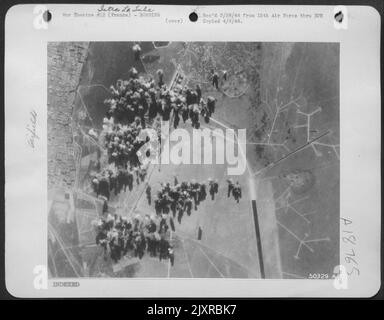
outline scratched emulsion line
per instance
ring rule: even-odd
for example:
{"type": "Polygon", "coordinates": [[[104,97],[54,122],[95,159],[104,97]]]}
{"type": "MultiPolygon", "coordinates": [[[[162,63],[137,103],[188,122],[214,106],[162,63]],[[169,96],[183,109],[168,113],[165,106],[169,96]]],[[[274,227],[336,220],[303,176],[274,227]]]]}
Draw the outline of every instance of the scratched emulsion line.
{"type": "Polygon", "coordinates": [[[226,278],[225,277],[222,273],[218,268],[212,261],[200,246],[199,245],[199,249],[203,254],[209,262],[220,275],[222,278],[226,278]]]}
{"type": "Polygon", "coordinates": [[[191,266],[189,260],[188,255],[186,251],[184,239],[181,240],[183,247],[183,251],[185,255],[187,263],[191,277],[194,278],[194,277],[191,266]]]}

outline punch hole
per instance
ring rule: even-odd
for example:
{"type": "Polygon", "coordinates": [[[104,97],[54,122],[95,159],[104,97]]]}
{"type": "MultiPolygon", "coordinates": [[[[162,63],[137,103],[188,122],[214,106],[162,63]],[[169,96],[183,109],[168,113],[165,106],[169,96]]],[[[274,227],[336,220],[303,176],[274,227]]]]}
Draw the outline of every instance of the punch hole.
{"type": "Polygon", "coordinates": [[[43,14],[43,18],[45,22],[50,22],[52,18],[52,15],[50,11],[48,10],[46,10],[43,14]]]}
{"type": "Polygon", "coordinates": [[[198,16],[196,12],[192,12],[189,16],[190,21],[192,22],[196,22],[198,20],[198,16]]]}
{"type": "Polygon", "coordinates": [[[337,12],[334,16],[335,21],[339,23],[342,23],[344,16],[342,11],[338,11],[340,12],[337,12]]]}

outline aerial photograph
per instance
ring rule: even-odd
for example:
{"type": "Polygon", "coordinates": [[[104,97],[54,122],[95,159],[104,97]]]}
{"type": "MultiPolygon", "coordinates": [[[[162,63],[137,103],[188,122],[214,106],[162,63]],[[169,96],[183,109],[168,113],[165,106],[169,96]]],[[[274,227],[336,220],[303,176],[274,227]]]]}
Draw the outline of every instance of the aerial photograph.
{"type": "Polygon", "coordinates": [[[48,196],[47,229],[49,278],[147,278],[330,279],[339,260],[340,185],[339,43],[313,42],[155,42],[48,42],[47,82],[48,196]]]}

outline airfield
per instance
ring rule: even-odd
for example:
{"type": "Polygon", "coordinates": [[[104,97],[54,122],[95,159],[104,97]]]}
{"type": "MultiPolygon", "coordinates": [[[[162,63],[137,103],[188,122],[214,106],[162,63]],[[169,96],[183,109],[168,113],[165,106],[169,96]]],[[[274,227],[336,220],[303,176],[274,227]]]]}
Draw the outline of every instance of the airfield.
{"type": "MultiPolygon", "coordinates": [[[[58,221],[52,221],[50,236],[56,240],[49,257],[59,276],[106,277],[237,278],[307,278],[310,273],[331,273],[338,263],[339,179],[339,104],[338,45],[318,43],[164,43],[142,43],[143,54],[139,62],[133,60],[132,43],[91,43],[78,88],[73,120],[77,127],[75,140],[82,150],[79,158],[78,183],[73,193],[74,213],[69,219],[72,224],[67,227],[74,236],[70,236],[58,221]],[[100,214],[100,202],[95,199],[89,184],[89,176],[93,169],[92,163],[103,155],[103,148],[85,134],[91,127],[100,128],[105,111],[104,99],[108,97],[108,87],[118,79],[124,79],[133,65],[143,76],[154,75],[158,68],[164,69],[165,82],[170,83],[177,72],[181,73],[190,87],[201,83],[203,96],[213,95],[217,100],[215,113],[208,124],[202,122],[202,128],[247,129],[247,143],[237,152],[243,152],[247,166],[244,174],[232,178],[242,184],[243,196],[239,203],[227,197],[227,165],[154,164],[149,167],[146,183],[151,185],[153,195],[163,181],[172,183],[175,175],[179,181],[188,180],[205,181],[210,178],[219,180],[219,191],[215,200],[207,199],[189,216],[185,215],[180,223],[176,222],[174,231],[169,230],[169,237],[175,249],[175,262],[173,267],[169,262],[145,255],[142,260],[127,257],[117,265],[102,259],[101,251],[95,244],[91,221],[100,214]],[[228,71],[229,80],[221,82],[219,91],[215,90],[208,79],[211,69],[228,71]]],[[[112,211],[122,215],[151,214],[155,211],[153,205],[149,205],[145,196],[145,184],[139,184],[130,192],[124,192],[113,198],[110,206],[112,211]]],[[[60,194],[64,191],[60,190],[53,194],[52,212],[63,210],[58,203],[68,206],[60,194]]],[[[180,127],[192,134],[191,124],[180,121],[180,127]]]]}

